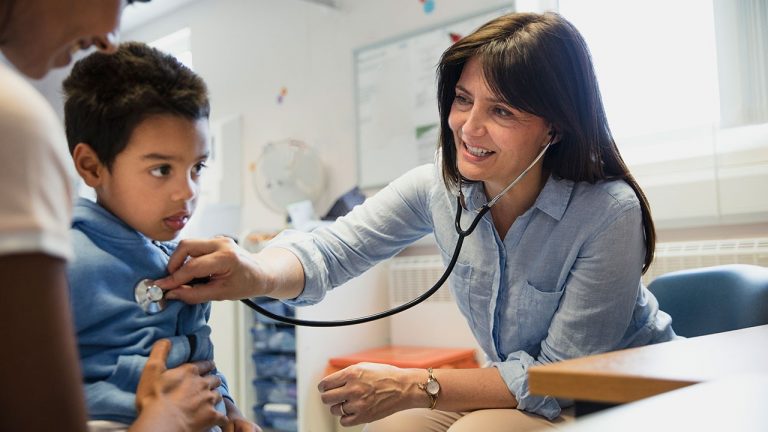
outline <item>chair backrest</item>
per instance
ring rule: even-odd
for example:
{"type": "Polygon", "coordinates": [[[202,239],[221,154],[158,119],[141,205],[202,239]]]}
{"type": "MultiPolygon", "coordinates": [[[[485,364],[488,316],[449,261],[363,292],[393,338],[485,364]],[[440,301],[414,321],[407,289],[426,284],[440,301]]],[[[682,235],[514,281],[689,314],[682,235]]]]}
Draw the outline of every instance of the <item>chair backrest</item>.
{"type": "Polygon", "coordinates": [[[734,264],[672,272],[659,276],[649,284],[648,289],[655,295],[659,302],[660,309],[671,315],[673,328],[678,335],[690,337],[733,330],[759,325],[768,324],[768,268],[754,265],[734,264]]]}

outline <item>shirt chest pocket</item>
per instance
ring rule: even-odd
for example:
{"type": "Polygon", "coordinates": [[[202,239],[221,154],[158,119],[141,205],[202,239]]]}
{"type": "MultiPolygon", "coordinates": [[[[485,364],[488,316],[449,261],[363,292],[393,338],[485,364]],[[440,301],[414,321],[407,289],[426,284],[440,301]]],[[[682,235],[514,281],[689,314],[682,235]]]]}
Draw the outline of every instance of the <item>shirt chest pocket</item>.
{"type": "Polygon", "coordinates": [[[523,345],[525,350],[530,353],[538,353],[539,345],[546,337],[554,315],[558,307],[564,291],[544,291],[526,282],[523,287],[516,305],[516,314],[518,334],[518,339],[523,345]]]}
{"type": "Polygon", "coordinates": [[[472,316],[471,300],[472,290],[472,266],[456,262],[454,267],[449,277],[449,283],[452,294],[461,312],[469,321],[472,326],[476,325],[472,316]]]}

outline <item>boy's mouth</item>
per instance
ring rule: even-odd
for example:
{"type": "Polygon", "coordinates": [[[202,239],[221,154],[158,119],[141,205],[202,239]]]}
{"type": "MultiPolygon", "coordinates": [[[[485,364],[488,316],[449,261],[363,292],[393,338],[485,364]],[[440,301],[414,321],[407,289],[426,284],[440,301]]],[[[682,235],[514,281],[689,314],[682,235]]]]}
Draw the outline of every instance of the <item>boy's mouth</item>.
{"type": "Polygon", "coordinates": [[[187,223],[189,219],[189,214],[181,214],[165,218],[164,222],[166,226],[175,231],[179,231],[184,228],[187,223]]]}

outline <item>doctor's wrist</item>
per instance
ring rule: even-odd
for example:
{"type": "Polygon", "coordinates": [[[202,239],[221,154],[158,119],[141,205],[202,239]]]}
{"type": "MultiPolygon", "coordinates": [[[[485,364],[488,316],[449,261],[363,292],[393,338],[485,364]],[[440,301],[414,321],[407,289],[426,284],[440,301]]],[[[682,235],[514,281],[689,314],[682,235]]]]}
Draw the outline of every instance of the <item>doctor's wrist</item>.
{"type": "Polygon", "coordinates": [[[405,390],[404,398],[409,408],[430,408],[432,401],[422,387],[427,380],[428,376],[426,369],[422,369],[406,369],[407,373],[407,377],[403,381],[407,383],[405,390]]]}

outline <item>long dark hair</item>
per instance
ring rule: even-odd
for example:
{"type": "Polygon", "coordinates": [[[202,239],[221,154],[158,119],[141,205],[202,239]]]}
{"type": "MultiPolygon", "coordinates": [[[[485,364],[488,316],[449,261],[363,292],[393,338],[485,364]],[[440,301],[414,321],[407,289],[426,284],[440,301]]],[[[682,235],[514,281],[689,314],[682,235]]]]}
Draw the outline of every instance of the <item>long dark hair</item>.
{"type": "Polygon", "coordinates": [[[647,198],[623,161],[609,128],[588,47],[580,34],[572,24],[556,13],[513,13],[496,18],[460,40],[444,52],[438,66],[438,105],[441,123],[440,142],[443,175],[447,188],[457,190],[462,179],[457,167],[454,137],[447,120],[455,97],[455,87],[469,58],[477,57],[482,65],[485,78],[492,92],[514,108],[541,117],[552,124],[559,137],[558,143],[550,147],[543,161],[544,168],[556,176],[576,182],[582,181],[594,183],[600,180],[623,180],[631,186],[640,201],[646,245],[643,273],[647,270],[653,259],[655,244],[655,230],[647,198]]]}

